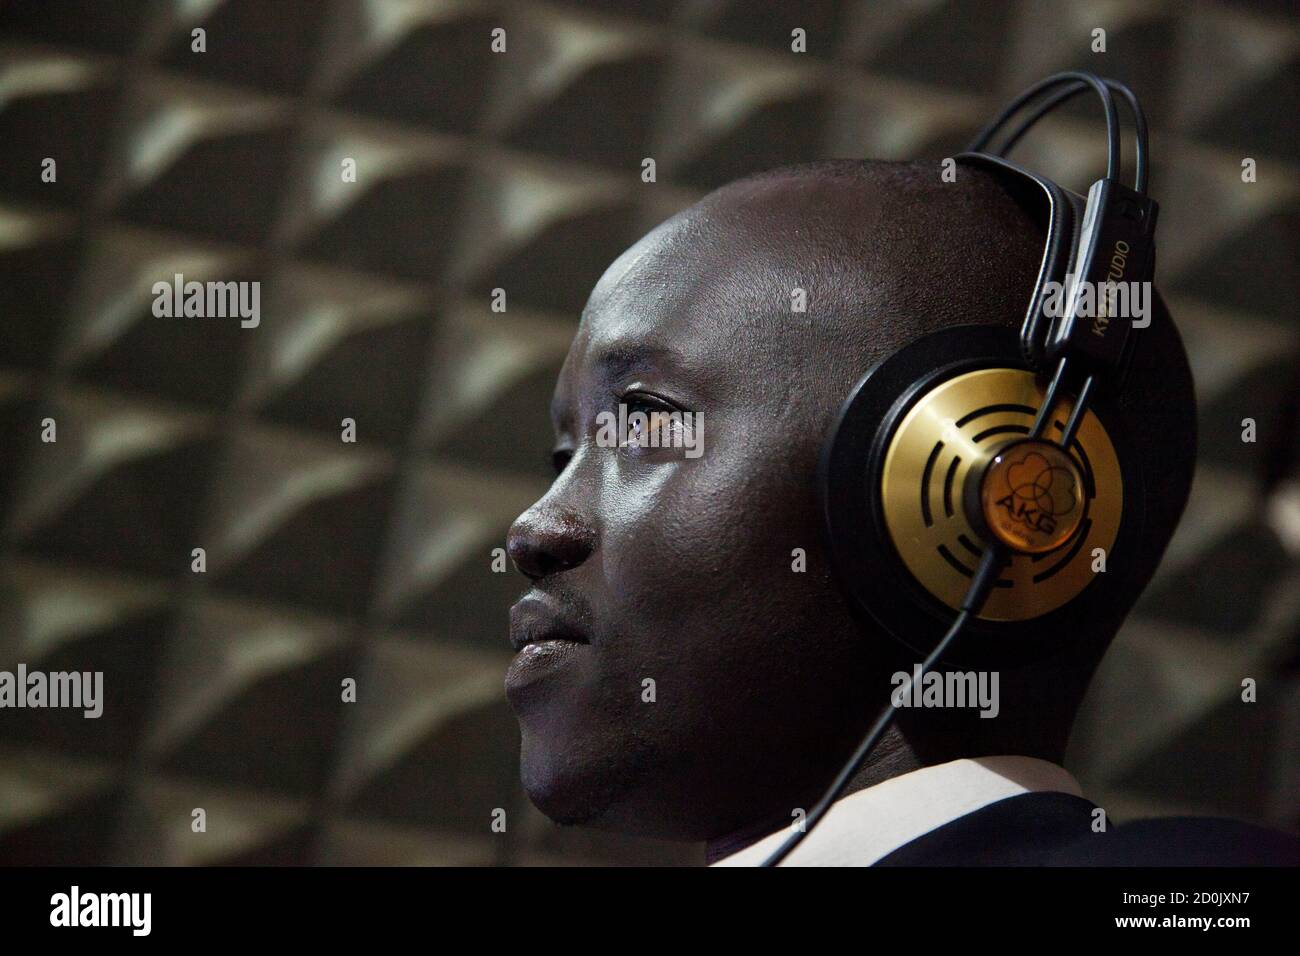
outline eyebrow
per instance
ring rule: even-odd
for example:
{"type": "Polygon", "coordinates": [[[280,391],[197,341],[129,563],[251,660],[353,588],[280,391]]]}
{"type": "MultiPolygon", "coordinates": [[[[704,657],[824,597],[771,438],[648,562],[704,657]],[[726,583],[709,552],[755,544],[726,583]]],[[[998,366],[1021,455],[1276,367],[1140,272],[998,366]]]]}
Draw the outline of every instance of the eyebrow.
{"type": "Polygon", "coordinates": [[[594,362],[603,378],[607,381],[618,380],[640,367],[650,366],[670,370],[677,370],[682,367],[681,356],[676,350],[660,345],[637,345],[622,342],[613,344],[599,353],[594,362]]]}

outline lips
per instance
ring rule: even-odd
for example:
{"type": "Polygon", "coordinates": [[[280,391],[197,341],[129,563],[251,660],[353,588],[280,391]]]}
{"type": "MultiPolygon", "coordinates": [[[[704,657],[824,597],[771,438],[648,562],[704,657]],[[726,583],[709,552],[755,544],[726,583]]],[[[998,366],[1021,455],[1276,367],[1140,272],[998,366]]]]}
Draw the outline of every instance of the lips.
{"type": "Polygon", "coordinates": [[[561,668],[589,643],[587,635],[565,615],[554,598],[534,590],[513,606],[510,612],[510,638],[512,646],[518,651],[507,672],[505,682],[508,696],[515,702],[525,687],[561,668]]]}
{"type": "Polygon", "coordinates": [[[575,624],[568,620],[552,597],[537,591],[533,591],[526,595],[510,609],[510,642],[517,651],[531,644],[549,641],[561,641],[578,644],[590,644],[587,635],[575,624]]]}

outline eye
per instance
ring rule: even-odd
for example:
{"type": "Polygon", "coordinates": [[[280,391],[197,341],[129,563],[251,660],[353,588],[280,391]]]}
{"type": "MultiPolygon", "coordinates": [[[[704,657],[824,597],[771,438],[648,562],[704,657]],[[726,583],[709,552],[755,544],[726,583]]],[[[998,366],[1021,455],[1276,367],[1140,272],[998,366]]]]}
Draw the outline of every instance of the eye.
{"type": "Polygon", "coordinates": [[[573,457],[573,451],[570,449],[557,449],[551,453],[551,463],[556,474],[560,475],[573,457]]]}
{"type": "Polygon", "coordinates": [[[620,447],[632,454],[649,449],[668,449],[681,447],[688,433],[683,426],[684,418],[689,421],[690,415],[671,402],[652,394],[634,390],[630,390],[616,397],[620,407],[620,422],[626,420],[626,430],[620,437],[620,447]]]}
{"type": "Polygon", "coordinates": [[[629,438],[639,438],[655,427],[650,423],[658,422],[663,416],[673,410],[671,406],[661,400],[646,395],[634,393],[626,396],[622,399],[627,408],[630,423],[629,438]],[[645,417],[644,425],[639,417],[633,418],[634,413],[639,413],[645,417]]]}

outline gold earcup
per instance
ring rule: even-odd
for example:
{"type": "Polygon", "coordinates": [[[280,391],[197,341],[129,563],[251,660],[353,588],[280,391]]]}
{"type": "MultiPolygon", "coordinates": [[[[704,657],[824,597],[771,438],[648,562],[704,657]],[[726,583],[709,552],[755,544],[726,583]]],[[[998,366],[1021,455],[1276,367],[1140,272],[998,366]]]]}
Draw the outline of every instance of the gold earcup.
{"type": "MultiPolygon", "coordinates": [[[[1048,613],[1074,598],[1094,579],[1100,549],[1107,557],[1118,535],[1123,505],[1123,482],[1114,446],[1101,423],[1090,410],[1084,417],[1066,460],[1047,460],[1047,473],[1028,475],[1033,466],[1043,464],[1034,455],[997,456],[1028,433],[1044,394],[1032,372],[1007,368],[975,370],[949,379],[925,394],[906,414],[891,437],[885,457],[881,487],[883,515],[892,541],[906,567],[929,593],[955,611],[964,598],[984,545],[968,511],[980,522],[981,504],[994,516],[999,500],[1010,500],[1014,517],[1043,523],[1042,511],[1066,513],[1078,532],[1038,554],[1013,554],[979,616],[994,621],[1022,621],[1048,613]],[[1012,478],[1024,479],[1015,487],[1000,488],[1012,478]],[[968,485],[977,489],[971,509],[968,485]]],[[[1061,435],[1070,403],[1064,399],[1055,409],[1045,437],[1061,435]]],[[[1009,521],[993,531],[1003,539],[1016,534],[1016,522],[1009,521]]],[[[1026,535],[1026,540],[1044,541],[1043,535],[1026,535]]]]}

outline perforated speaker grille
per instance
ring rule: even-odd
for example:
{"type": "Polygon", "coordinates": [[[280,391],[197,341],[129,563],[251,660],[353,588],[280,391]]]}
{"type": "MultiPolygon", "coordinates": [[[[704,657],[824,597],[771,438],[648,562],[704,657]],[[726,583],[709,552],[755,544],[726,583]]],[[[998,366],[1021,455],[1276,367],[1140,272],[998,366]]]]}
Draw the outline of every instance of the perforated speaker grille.
{"type": "MultiPolygon", "coordinates": [[[[943,382],[922,396],[904,416],[890,438],[881,485],[883,511],[894,546],[910,571],[932,595],[953,608],[960,607],[983,548],[962,504],[962,492],[970,472],[1008,440],[1028,434],[1044,392],[1030,371],[1000,368],[971,371],[943,382]]],[[[991,620],[1028,620],[1062,606],[1092,582],[1099,555],[1108,555],[1118,534],[1123,504],[1122,480],[1114,446],[1097,416],[1089,411],[1069,449],[1082,476],[1087,505],[1081,531],[1057,549],[1039,555],[1014,555],[988,598],[981,616],[991,620]]],[[[1062,433],[1068,407],[1063,401],[1049,425],[1048,437],[1062,433]]]]}

